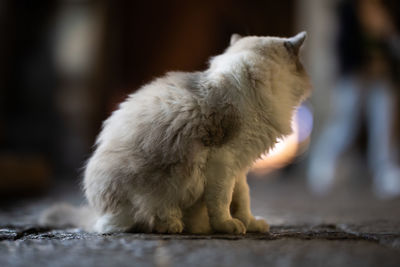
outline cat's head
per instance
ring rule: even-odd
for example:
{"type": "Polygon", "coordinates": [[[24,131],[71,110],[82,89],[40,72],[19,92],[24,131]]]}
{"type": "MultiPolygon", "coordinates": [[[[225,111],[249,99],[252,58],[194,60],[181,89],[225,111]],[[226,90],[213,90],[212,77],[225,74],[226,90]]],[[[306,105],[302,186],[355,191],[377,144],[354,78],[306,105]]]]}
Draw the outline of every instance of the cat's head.
{"type": "Polygon", "coordinates": [[[311,86],[310,79],[303,66],[300,59],[301,49],[306,38],[306,32],[301,32],[293,37],[287,38],[250,36],[246,37],[242,37],[237,34],[232,35],[230,45],[222,55],[216,57],[211,60],[210,70],[232,76],[238,87],[247,97],[251,97],[261,105],[274,106],[274,110],[279,113],[279,116],[285,116],[290,117],[293,109],[310,94],[311,86]]]}
{"type": "Polygon", "coordinates": [[[245,65],[245,71],[248,71],[248,78],[253,79],[255,86],[262,90],[265,84],[267,89],[271,89],[273,94],[287,93],[291,94],[295,100],[304,100],[309,94],[311,89],[309,76],[306,72],[300,59],[300,52],[306,38],[306,32],[302,32],[290,38],[268,37],[260,37],[256,36],[242,37],[237,34],[233,34],[231,38],[230,45],[224,54],[230,57],[238,57],[240,61],[245,65]],[[286,90],[288,92],[281,92],[286,90]]]}

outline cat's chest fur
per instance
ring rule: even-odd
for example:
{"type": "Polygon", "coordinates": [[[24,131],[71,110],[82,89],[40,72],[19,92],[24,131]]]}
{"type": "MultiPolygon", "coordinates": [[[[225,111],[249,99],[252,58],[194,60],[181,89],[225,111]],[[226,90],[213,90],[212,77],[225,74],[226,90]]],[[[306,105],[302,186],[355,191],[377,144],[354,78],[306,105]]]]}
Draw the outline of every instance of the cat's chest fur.
{"type": "Polygon", "coordinates": [[[269,122],[266,122],[260,114],[250,113],[246,113],[241,116],[241,120],[237,129],[235,129],[234,138],[225,144],[218,148],[213,149],[208,157],[208,161],[218,160],[232,170],[233,173],[237,172],[242,173],[250,168],[255,160],[274,146],[278,138],[283,135],[276,130],[276,127],[269,122]]]}
{"type": "Polygon", "coordinates": [[[220,166],[224,166],[225,171],[229,172],[232,178],[238,178],[235,176],[241,175],[247,171],[258,157],[273,146],[277,136],[276,132],[272,129],[270,125],[266,125],[254,117],[251,121],[249,118],[247,122],[242,122],[235,135],[229,142],[218,147],[210,148],[199,145],[194,148],[196,150],[192,164],[193,164],[192,174],[185,184],[185,190],[182,190],[183,195],[182,197],[183,203],[193,203],[204,194],[204,186],[207,182],[207,179],[217,179],[220,174],[213,170],[209,170],[211,165],[216,164],[220,166]]]}

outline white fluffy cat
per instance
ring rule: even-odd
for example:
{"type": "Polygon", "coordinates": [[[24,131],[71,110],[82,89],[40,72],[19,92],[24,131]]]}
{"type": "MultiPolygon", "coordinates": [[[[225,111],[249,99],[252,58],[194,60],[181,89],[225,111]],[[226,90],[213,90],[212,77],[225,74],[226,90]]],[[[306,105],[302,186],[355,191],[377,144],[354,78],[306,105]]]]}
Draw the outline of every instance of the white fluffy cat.
{"type": "Polygon", "coordinates": [[[242,37],[236,34],[232,36],[230,45],[224,53],[211,59],[209,68],[205,71],[192,73],[172,72],[146,85],[131,95],[105,122],[96,144],[96,149],[85,168],[84,187],[89,206],[77,209],[67,205],[57,205],[44,212],[41,218],[41,224],[56,226],[70,224],[92,231],[103,233],[126,231],[137,231],[167,233],[204,233],[217,232],[239,234],[247,232],[266,232],[270,229],[266,221],[255,219],[250,210],[249,188],[246,179],[246,173],[258,157],[273,146],[278,138],[291,133],[291,120],[293,111],[310,93],[309,78],[299,60],[299,50],[306,36],[305,31],[291,38],[263,37],[242,37]]]}

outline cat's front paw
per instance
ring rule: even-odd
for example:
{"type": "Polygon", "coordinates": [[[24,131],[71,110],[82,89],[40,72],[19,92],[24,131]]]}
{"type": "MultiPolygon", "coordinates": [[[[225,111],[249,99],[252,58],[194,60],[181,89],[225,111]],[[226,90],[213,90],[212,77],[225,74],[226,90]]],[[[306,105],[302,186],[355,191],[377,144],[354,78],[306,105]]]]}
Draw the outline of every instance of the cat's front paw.
{"type": "Polygon", "coordinates": [[[234,234],[245,234],[246,232],[246,228],[243,223],[239,220],[234,218],[220,222],[216,223],[213,224],[213,230],[217,232],[223,233],[234,234]]]}
{"type": "Polygon", "coordinates": [[[247,229],[248,232],[252,232],[265,233],[269,232],[270,225],[269,227],[269,225],[265,220],[261,219],[252,218],[249,223],[247,229]]]}
{"type": "Polygon", "coordinates": [[[183,230],[183,224],[181,220],[177,219],[173,219],[173,220],[166,221],[160,222],[162,221],[157,222],[155,226],[155,231],[158,233],[163,233],[174,234],[181,233],[183,230]]]}

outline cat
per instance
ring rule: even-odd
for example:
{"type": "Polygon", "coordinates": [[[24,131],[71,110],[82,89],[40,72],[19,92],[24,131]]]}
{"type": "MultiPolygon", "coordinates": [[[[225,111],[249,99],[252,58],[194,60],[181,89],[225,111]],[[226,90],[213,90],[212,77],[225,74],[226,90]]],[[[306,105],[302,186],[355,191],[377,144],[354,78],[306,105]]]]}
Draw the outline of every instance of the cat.
{"type": "Polygon", "coordinates": [[[266,151],[272,148],[278,139],[292,132],[291,123],[292,113],[301,102],[309,96],[311,89],[310,80],[299,59],[299,52],[307,33],[302,32],[290,38],[248,36],[232,35],[229,47],[220,55],[211,58],[208,69],[202,72],[187,73],[183,72],[170,72],[146,85],[130,95],[105,122],[96,142],[96,149],[86,165],[83,184],[88,206],[77,208],[64,204],[55,206],[44,212],[40,221],[42,225],[58,226],[63,225],[74,225],[90,231],[105,233],[132,231],[167,233],[173,234],[184,232],[198,234],[206,234],[216,232],[232,234],[243,234],[247,232],[269,232],[269,226],[266,221],[254,217],[251,213],[249,191],[246,175],[255,160],[266,151]]]}

